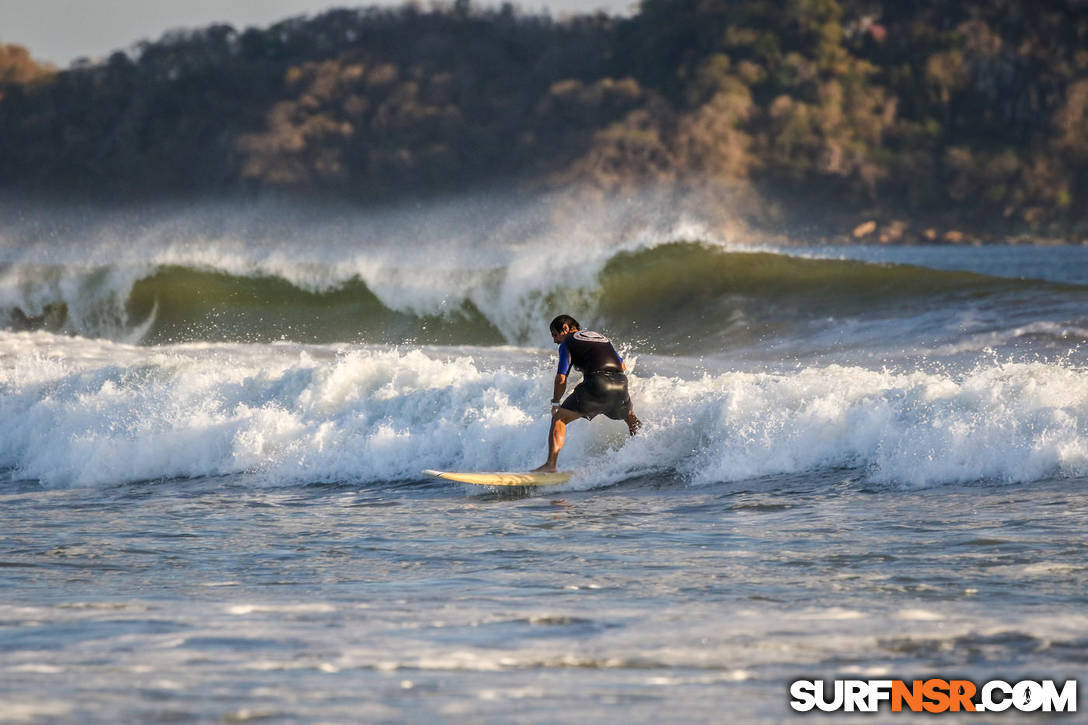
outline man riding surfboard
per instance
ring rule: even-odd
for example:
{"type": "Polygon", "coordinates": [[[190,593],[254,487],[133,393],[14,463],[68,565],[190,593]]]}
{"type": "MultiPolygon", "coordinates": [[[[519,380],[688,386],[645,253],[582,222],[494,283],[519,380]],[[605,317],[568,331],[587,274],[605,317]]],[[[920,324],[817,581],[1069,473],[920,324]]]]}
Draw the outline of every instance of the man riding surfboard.
{"type": "Polygon", "coordinates": [[[634,435],[641,425],[633,410],[629,394],[625,363],[609,340],[597,332],[581,330],[579,323],[570,315],[559,315],[550,324],[552,339],[559,347],[559,363],[554,382],[551,425],[549,433],[547,462],[534,471],[539,472],[556,472],[557,457],[565,441],[565,430],[568,423],[579,418],[591,419],[599,414],[627,423],[630,435],[634,435]],[[565,401],[559,403],[567,387],[567,378],[572,367],[583,372],[583,380],[565,401]]]}

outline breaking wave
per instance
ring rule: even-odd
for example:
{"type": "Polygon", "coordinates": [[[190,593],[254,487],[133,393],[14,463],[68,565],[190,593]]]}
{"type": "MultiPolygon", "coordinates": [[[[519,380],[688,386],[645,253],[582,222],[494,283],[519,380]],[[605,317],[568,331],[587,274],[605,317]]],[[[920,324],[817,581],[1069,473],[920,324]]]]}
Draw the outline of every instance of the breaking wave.
{"type": "MultiPolygon", "coordinates": [[[[702,243],[673,242],[604,256],[591,274],[552,277],[550,284],[523,285],[519,271],[508,266],[472,269],[428,267],[424,258],[414,267],[351,264],[334,267],[313,264],[281,265],[275,273],[257,266],[247,275],[210,266],[161,265],[80,267],[8,265],[0,274],[0,308],[9,329],[37,329],[148,344],[194,341],[294,342],[313,343],[345,342],[489,345],[543,343],[547,322],[556,310],[571,310],[616,334],[650,343],[656,352],[713,352],[758,344],[773,345],[822,331],[878,322],[895,336],[908,324],[915,336],[951,331],[967,308],[977,317],[992,318],[1006,329],[1031,325],[1041,302],[1049,309],[1069,308],[1068,325],[1055,327],[1057,338],[1083,337],[1088,321],[1077,319],[1076,309],[1088,309],[1088,287],[848,260],[802,258],[773,252],[727,250],[702,243]]],[[[1037,324],[1031,334],[1046,331],[1037,324]]]]}
{"type": "MultiPolygon", "coordinates": [[[[474,347],[446,348],[207,344],[146,347],[36,333],[0,333],[0,388],[5,424],[0,431],[0,464],[12,477],[60,487],[245,474],[251,484],[417,480],[420,469],[521,470],[543,458],[552,356],[533,349],[474,347]]],[[[719,372],[683,377],[654,371],[635,358],[631,391],[645,430],[628,439],[624,426],[597,419],[569,438],[561,463],[579,472],[574,486],[604,485],[647,473],[671,471],[693,484],[847,467],[865,480],[903,485],[928,485],[979,480],[1013,482],[1088,475],[1088,375],[1082,367],[1044,362],[980,364],[964,373],[872,370],[842,365],[811,366],[780,373],[719,372]]]]}

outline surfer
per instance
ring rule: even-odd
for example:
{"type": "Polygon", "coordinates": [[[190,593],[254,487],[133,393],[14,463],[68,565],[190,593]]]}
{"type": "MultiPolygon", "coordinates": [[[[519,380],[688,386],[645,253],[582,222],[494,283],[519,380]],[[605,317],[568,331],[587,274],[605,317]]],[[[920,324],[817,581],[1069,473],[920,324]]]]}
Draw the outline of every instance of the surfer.
{"type": "Polygon", "coordinates": [[[551,408],[552,416],[549,434],[547,463],[534,470],[538,472],[556,472],[557,457],[564,443],[566,425],[579,418],[591,419],[602,413],[612,419],[626,421],[630,435],[634,435],[642,425],[633,410],[628,388],[625,363],[609,340],[597,332],[581,330],[579,323],[570,315],[559,315],[550,324],[552,339],[559,347],[559,364],[555,378],[551,408]],[[583,372],[583,380],[565,401],[559,403],[567,387],[567,378],[572,367],[583,372]]]}

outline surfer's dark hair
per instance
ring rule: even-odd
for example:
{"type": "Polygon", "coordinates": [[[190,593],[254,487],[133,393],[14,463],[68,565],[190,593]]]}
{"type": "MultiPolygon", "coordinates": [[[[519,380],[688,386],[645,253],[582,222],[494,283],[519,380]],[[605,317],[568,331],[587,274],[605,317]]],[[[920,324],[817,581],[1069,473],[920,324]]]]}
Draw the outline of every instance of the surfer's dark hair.
{"type": "Polygon", "coordinates": [[[564,324],[568,325],[571,330],[581,330],[579,323],[574,318],[569,315],[560,315],[555,317],[550,324],[550,331],[560,332],[564,324]]]}

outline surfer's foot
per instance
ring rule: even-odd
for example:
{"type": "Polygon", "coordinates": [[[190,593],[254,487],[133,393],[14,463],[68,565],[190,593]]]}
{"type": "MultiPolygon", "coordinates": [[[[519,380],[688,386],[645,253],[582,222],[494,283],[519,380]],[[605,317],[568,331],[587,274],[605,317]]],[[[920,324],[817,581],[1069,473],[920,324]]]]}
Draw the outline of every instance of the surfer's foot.
{"type": "Polygon", "coordinates": [[[557,466],[554,464],[547,464],[547,463],[537,468],[532,470],[533,473],[551,473],[557,471],[557,466]]]}
{"type": "Polygon", "coordinates": [[[629,435],[634,436],[642,426],[641,421],[637,418],[633,412],[625,419],[629,429],[629,435]]]}

